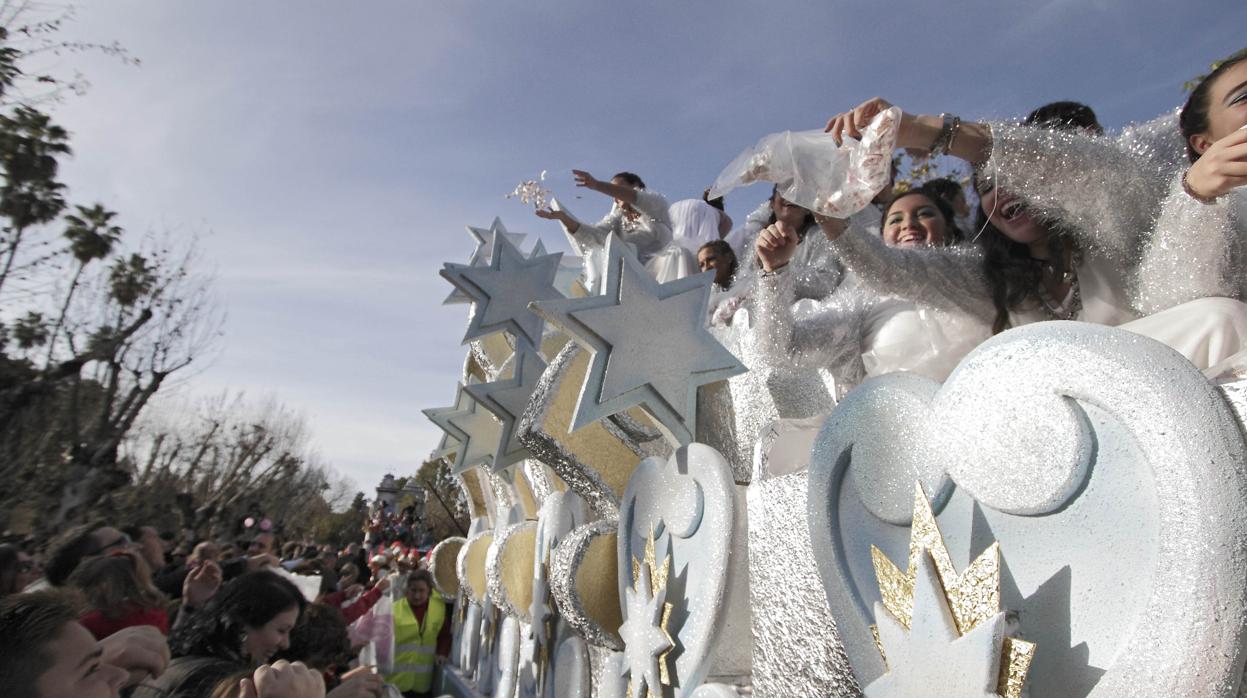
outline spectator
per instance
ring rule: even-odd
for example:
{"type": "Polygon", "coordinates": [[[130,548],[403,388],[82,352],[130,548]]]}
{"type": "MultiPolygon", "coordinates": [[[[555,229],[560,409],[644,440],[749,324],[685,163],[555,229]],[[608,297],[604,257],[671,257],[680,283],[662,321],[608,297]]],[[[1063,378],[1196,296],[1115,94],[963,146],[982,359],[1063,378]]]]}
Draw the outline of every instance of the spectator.
{"type": "Polygon", "coordinates": [[[98,639],[103,639],[126,627],[148,625],[155,627],[165,636],[169,632],[169,621],[165,606],[165,598],[152,584],[145,564],[137,553],[91,559],[81,564],[71,577],[68,583],[82,591],[89,605],[89,612],[80,618],[80,623],[98,639]]]}
{"type": "Polygon", "coordinates": [[[431,574],[425,570],[417,570],[409,576],[405,589],[405,596],[394,604],[394,635],[395,647],[394,672],[386,676],[387,682],[398,688],[406,698],[424,698],[430,695],[435,668],[444,663],[449,655],[451,640],[447,606],[440,596],[434,592],[431,574]]]}
{"type": "Polygon", "coordinates": [[[14,545],[5,544],[0,546],[0,599],[10,594],[21,592],[39,577],[39,569],[37,563],[31,557],[14,545]]]}
{"type": "Polygon", "coordinates": [[[258,571],[245,574],[228,583],[201,610],[185,609],[171,636],[170,642],[174,659],[167,672],[157,681],[145,684],[133,694],[135,698],[199,698],[210,693],[220,681],[251,666],[269,661],[275,653],[289,647],[289,636],[306,604],[301,592],[290,582],[270,572],[258,571]]]}
{"type": "Polygon", "coordinates": [[[168,649],[163,639],[150,628],[131,628],[103,642],[95,640],[87,630],[76,621],[78,610],[67,596],[56,592],[45,591],[11,595],[0,600],[0,684],[7,695],[25,698],[116,698],[121,688],[135,684],[147,675],[161,675],[168,663],[168,649]]]}

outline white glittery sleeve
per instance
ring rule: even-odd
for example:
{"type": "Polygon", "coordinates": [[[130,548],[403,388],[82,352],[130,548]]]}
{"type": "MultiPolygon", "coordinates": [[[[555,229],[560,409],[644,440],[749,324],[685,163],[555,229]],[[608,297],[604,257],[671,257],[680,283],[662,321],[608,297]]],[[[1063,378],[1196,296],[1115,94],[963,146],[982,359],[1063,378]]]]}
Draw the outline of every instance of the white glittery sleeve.
{"type": "Polygon", "coordinates": [[[667,200],[662,194],[645,189],[636,190],[637,200],[634,206],[638,211],[670,229],[669,205],[667,200]]]}
{"type": "Polygon", "coordinates": [[[829,245],[843,265],[875,291],[939,308],[959,311],[990,322],[995,313],[983,271],[982,251],[978,246],[962,245],[950,247],[914,249],[886,247],[880,238],[855,223],[829,245]]]}
{"type": "Polygon", "coordinates": [[[1142,157],[1111,139],[1080,132],[1059,131],[1002,123],[991,123],[992,149],[990,158],[980,171],[996,179],[998,185],[1025,200],[1030,208],[1040,215],[1067,224],[1086,246],[1132,266],[1137,264],[1144,236],[1152,229],[1159,205],[1166,193],[1169,181],[1164,167],[1155,159],[1142,157]]]}
{"type": "Polygon", "coordinates": [[[576,231],[572,234],[572,238],[580,248],[583,256],[591,249],[604,247],[608,236],[613,233],[617,235],[621,232],[622,214],[618,207],[613,207],[609,214],[595,224],[590,224],[582,221],[576,231]]]}
{"type": "Polygon", "coordinates": [[[1244,262],[1247,257],[1242,220],[1238,220],[1231,194],[1209,204],[1196,201],[1184,191],[1180,174],[1174,177],[1161,209],[1152,238],[1146,249],[1135,280],[1135,301],[1140,311],[1151,314],[1197,298],[1221,296],[1243,297],[1244,262]]]}
{"type": "Polygon", "coordinates": [[[1118,147],[1131,153],[1154,161],[1168,172],[1183,170],[1189,165],[1186,154],[1186,143],[1181,133],[1178,121],[1179,110],[1175,109],[1146,122],[1128,125],[1115,137],[1118,147]]]}
{"type": "Polygon", "coordinates": [[[795,366],[806,368],[828,368],[840,379],[847,373],[861,373],[853,370],[861,364],[863,323],[866,303],[863,295],[855,289],[838,292],[797,316],[793,307],[796,276],[786,270],[758,278],[756,289],[756,320],[752,338],[757,344],[759,357],[774,367],[795,366]]]}

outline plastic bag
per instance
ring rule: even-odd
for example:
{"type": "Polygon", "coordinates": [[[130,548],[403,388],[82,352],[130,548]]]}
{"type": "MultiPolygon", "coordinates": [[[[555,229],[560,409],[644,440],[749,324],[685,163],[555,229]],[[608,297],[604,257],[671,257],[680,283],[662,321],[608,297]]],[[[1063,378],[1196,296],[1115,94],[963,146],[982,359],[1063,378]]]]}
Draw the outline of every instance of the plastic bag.
{"type": "Polygon", "coordinates": [[[295,585],[300,591],[306,600],[310,603],[314,602],[319,597],[322,579],[321,575],[305,575],[295,574],[279,566],[273,566],[266,569],[286,579],[295,585]]]}
{"type": "MultiPolygon", "coordinates": [[[[395,651],[393,609],[393,598],[388,594],[383,594],[377,603],[349,627],[349,635],[352,645],[371,644],[372,648],[369,664],[375,664],[379,673],[388,674],[393,672],[394,655],[395,651]]],[[[364,653],[369,651],[366,646],[360,658],[361,665],[366,665],[364,653]]]]}
{"type": "Polygon", "coordinates": [[[831,135],[820,130],[795,132],[788,131],[767,135],[734,159],[718,176],[708,196],[718,197],[737,187],[761,180],[776,183],[783,198],[821,215],[845,218],[863,209],[891,180],[892,154],[901,117],[901,109],[893,107],[878,114],[864,130],[860,142],[846,137],[841,145],[837,145],[831,135]]]}

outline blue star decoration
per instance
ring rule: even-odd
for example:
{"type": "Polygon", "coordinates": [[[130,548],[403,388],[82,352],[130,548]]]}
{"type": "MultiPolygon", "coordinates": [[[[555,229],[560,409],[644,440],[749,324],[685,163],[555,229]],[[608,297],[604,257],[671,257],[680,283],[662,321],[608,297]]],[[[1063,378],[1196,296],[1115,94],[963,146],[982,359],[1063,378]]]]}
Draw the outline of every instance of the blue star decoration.
{"type": "MultiPolygon", "coordinates": [[[[523,233],[514,233],[508,232],[501,222],[500,218],[496,217],[488,230],[468,225],[466,229],[469,235],[475,242],[476,246],[469,259],[467,266],[485,266],[489,264],[493,253],[493,240],[497,237],[505,238],[518,248],[527,236],[523,233]]],[[[473,299],[457,288],[448,295],[442,304],[470,303],[473,299]]]]}
{"type": "Polygon", "coordinates": [[[484,465],[492,467],[501,433],[501,425],[496,418],[473,399],[463,384],[458,384],[454,406],[422,410],[424,414],[458,444],[452,469],[455,474],[460,474],[477,465],[484,465]]]}
{"type": "Polygon", "coordinates": [[[528,303],[564,297],[554,286],[562,253],[548,254],[526,258],[510,241],[493,232],[493,255],[487,267],[445,263],[441,275],[470,298],[473,304],[464,343],[500,331],[507,331],[514,337],[516,350],[540,347],[544,321],[528,309],[528,303]]]}
{"type": "Polygon", "coordinates": [[[654,280],[627,247],[612,235],[607,240],[604,289],[599,296],[535,302],[531,308],[593,354],[579,397],[572,423],[573,430],[640,404],[665,430],[670,438],[684,446],[695,439],[697,388],[745,372],[746,368],[707,331],[706,322],[713,271],[662,284],[654,280]]]}
{"type": "Polygon", "coordinates": [[[466,386],[465,390],[477,403],[495,416],[500,423],[500,432],[492,463],[493,470],[497,471],[522,460],[530,455],[528,449],[517,440],[516,425],[528,405],[539,379],[546,368],[546,364],[535,350],[517,351],[508,362],[512,368],[510,378],[491,382],[466,386]]]}

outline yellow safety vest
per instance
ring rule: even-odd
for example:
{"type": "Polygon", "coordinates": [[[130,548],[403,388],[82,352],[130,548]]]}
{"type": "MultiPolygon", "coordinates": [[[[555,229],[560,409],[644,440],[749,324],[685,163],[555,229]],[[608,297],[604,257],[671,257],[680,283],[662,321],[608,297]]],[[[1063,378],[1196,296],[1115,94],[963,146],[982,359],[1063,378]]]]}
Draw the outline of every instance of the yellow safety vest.
{"type": "Polygon", "coordinates": [[[431,593],[423,623],[418,622],[406,598],[399,599],[394,605],[394,631],[395,651],[393,673],[387,675],[386,680],[401,691],[422,693],[431,690],[436,660],[437,639],[445,619],[445,604],[437,593],[431,593]]]}

